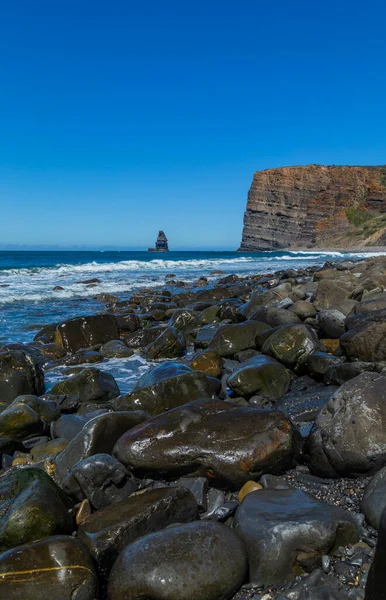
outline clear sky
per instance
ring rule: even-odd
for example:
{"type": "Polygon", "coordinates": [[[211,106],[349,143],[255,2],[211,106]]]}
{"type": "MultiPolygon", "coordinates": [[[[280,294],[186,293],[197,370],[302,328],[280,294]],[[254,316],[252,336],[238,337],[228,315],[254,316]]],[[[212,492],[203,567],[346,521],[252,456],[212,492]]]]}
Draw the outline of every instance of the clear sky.
{"type": "Polygon", "coordinates": [[[154,243],[158,229],[164,229],[173,248],[233,249],[239,245],[248,188],[255,170],[298,164],[386,164],[386,3],[382,0],[277,0],[273,2],[257,0],[16,0],[2,3],[0,18],[0,244],[77,244],[144,248],[154,243]]]}

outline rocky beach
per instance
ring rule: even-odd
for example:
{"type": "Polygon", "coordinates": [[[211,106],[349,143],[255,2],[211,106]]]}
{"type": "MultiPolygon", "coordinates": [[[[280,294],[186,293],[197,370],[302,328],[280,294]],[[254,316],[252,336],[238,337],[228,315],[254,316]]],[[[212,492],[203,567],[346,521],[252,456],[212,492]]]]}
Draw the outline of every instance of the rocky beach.
{"type": "MultiPolygon", "coordinates": [[[[297,255],[297,262],[272,258],[264,271],[251,264],[244,272],[230,262],[217,269],[195,265],[194,277],[183,279],[171,271],[153,284],[149,279],[122,293],[108,291],[97,277],[67,277],[44,301],[48,307],[43,324],[24,322],[0,347],[0,598],[11,600],[149,600],[364,600],[382,600],[386,595],[386,444],[386,256],[319,256],[314,265],[297,255]],[[82,284],[87,291],[88,303],[77,299],[62,312],[51,308],[61,294],[82,284]],[[139,363],[134,382],[124,388],[110,364],[131,365],[139,363]],[[50,314],[66,317],[49,321],[50,314]]],[[[21,274],[12,272],[1,291],[4,295],[21,274]]],[[[13,309],[5,307],[7,334],[13,309]]],[[[30,279],[42,282],[41,270],[30,279]]]]}

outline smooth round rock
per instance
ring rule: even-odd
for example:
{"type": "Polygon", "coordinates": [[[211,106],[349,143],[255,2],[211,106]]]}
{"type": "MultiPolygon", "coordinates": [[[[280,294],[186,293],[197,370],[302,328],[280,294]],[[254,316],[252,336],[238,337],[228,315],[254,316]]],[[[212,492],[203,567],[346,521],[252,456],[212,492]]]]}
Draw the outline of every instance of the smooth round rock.
{"type": "Polygon", "coordinates": [[[247,569],[246,553],[241,541],[231,529],[219,523],[195,522],[190,524],[175,527],[143,537],[129,546],[120,554],[111,571],[108,587],[108,600],[141,600],[146,597],[155,600],[226,600],[232,597],[244,581],[247,569]]]}
{"type": "Polygon", "coordinates": [[[212,481],[238,489],[248,480],[257,478],[264,473],[282,471],[290,466],[297,451],[298,435],[291,422],[284,414],[278,411],[265,411],[228,402],[208,399],[192,402],[152,418],[124,434],[115,445],[113,453],[126,466],[138,473],[158,477],[176,478],[184,475],[209,477],[212,481]]]}
{"type": "Polygon", "coordinates": [[[31,544],[19,546],[0,555],[0,597],[9,600],[96,600],[98,585],[97,578],[91,557],[83,544],[77,539],[67,536],[54,536],[31,544]]]}
{"type": "Polygon", "coordinates": [[[359,534],[355,519],[349,512],[335,506],[321,502],[311,495],[300,490],[292,489],[263,489],[247,495],[235,513],[234,527],[246,546],[248,556],[250,582],[257,586],[277,586],[293,579],[299,571],[308,570],[320,564],[322,555],[326,554],[335,546],[358,542],[359,534]]]}
{"type": "Polygon", "coordinates": [[[373,474],[386,464],[386,377],[377,373],[365,372],[344,384],[340,388],[320,411],[307,441],[306,450],[309,457],[309,464],[315,474],[326,477],[349,476],[359,476],[363,474],[373,474]]]}

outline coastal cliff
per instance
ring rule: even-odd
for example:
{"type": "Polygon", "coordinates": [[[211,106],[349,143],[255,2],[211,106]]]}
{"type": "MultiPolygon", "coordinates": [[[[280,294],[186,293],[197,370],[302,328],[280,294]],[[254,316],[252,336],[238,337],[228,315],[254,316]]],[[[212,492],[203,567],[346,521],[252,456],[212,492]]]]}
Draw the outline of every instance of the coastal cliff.
{"type": "Polygon", "coordinates": [[[255,172],[248,196],[240,251],[254,251],[308,248],[362,248],[386,245],[386,167],[334,166],[309,165],[307,166],[278,168],[255,172]]]}

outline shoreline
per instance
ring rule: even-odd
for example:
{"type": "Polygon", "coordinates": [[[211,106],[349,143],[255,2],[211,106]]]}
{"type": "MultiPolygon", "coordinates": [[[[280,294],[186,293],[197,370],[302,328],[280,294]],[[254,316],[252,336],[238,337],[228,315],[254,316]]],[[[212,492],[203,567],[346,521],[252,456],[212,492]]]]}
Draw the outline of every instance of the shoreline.
{"type": "MultiPolygon", "coordinates": [[[[97,313],[45,325],[28,344],[10,344],[0,348],[0,429],[2,438],[0,480],[9,507],[17,503],[30,484],[38,491],[37,506],[47,522],[47,509],[54,529],[38,531],[43,549],[60,533],[69,552],[79,536],[89,559],[95,560],[101,593],[86,600],[105,600],[106,577],[112,600],[114,585],[133,586],[132,580],[116,569],[109,572],[114,559],[147,538],[153,550],[143,565],[172,567],[156,544],[171,535],[199,581],[202,574],[202,539],[216,545],[209,559],[211,579],[231,588],[233,600],[250,600],[268,592],[270,600],[293,598],[299,587],[305,592],[316,578],[319,586],[339,600],[348,600],[347,593],[356,588],[358,595],[349,597],[363,600],[367,576],[375,553],[380,500],[367,489],[373,475],[386,464],[382,449],[386,439],[382,424],[386,419],[386,348],[382,342],[386,321],[386,256],[356,261],[333,260],[324,265],[316,265],[244,275],[225,273],[210,281],[204,277],[180,286],[172,279],[159,286],[146,285],[122,298],[102,293],[97,313]],[[132,391],[124,394],[109,370],[110,360],[127,363],[136,357],[145,363],[132,391]],[[238,560],[247,561],[243,554],[258,556],[264,576],[250,563],[252,587],[245,578],[246,564],[229,584],[221,565],[228,542],[238,560]],[[159,537],[139,538],[133,532],[132,514],[141,524],[140,535],[159,537]],[[61,375],[48,392],[45,384],[56,369],[61,375]],[[289,564],[273,558],[279,545],[281,557],[294,554],[289,564]],[[55,500],[47,504],[50,488],[56,489],[55,500]],[[122,535],[114,534],[118,513],[122,535]],[[271,539],[271,527],[284,533],[271,539]],[[172,516],[165,520],[165,502],[172,516]],[[345,435],[335,435],[331,423],[345,435]],[[59,496],[69,506],[64,513],[59,496]],[[276,507],[282,503],[285,509],[281,516],[276,507]],[[303,537],[310,526],[315,535],[303,537]]],[[[29,500],[20,508],[18,537],[8,539],[7,570],[16,571],[12,557],[34,552],[36,538],[30,538],[29,500]]],[[[37,567],[51,573],[47,557],[37,567]]],[[[70,569],[64,576],[73,583],[70,569]]],[[[0,570],[5,556],[0,551],[0,570]]]]}

